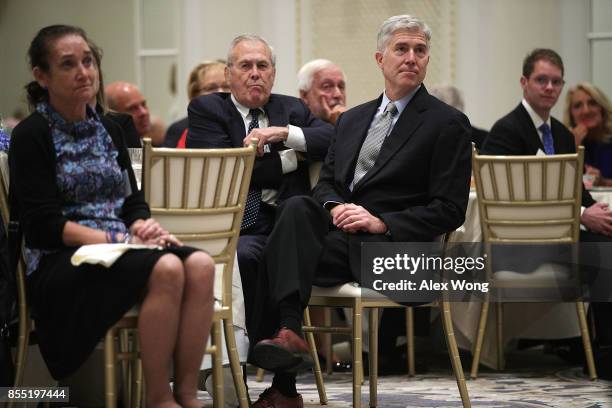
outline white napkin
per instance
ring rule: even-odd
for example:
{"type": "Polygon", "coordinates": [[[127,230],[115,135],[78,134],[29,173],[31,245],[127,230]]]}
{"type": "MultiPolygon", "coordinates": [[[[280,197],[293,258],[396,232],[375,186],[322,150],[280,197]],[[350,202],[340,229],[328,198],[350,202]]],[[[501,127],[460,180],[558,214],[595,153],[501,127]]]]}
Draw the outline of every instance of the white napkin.
{"type": "Polygon", "coordinates": [[[108,268],[123,254],[128,250],[139,249],[162,249],[158,246],[154,245],[109,243],[105,244],[100,244],[86,245],[82,246],[75,252],[71,258],[71,262],[75,267],[83,263],[96,264],[100,264],[108,268]]]}

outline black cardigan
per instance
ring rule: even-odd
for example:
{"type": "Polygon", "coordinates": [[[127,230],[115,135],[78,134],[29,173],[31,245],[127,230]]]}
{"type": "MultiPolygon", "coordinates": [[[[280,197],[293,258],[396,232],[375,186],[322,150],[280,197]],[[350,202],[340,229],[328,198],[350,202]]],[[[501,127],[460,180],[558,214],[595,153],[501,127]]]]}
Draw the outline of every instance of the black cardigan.
{"type": "MultiPolygon", "coordinates": [[[[9,152],[11,219],[19,221],[28,247],[43,249],[58,249],[66,247],[63,242],[63,231],[65,223],[69,221],[62,213],[62,198],[56,184],[56,154],[47,120],[35,111],[24,120],[13,130],[9,152]]],[[[124,200],[121,217],[128,227],[138,219],[146,219],[150,217],[150,211],[142,192],[138,190],[122,131],[119,125],[103,116],[101,120],[118,151],[117,161],[122,170],[127,170],[133,193],[124,200]]]]}

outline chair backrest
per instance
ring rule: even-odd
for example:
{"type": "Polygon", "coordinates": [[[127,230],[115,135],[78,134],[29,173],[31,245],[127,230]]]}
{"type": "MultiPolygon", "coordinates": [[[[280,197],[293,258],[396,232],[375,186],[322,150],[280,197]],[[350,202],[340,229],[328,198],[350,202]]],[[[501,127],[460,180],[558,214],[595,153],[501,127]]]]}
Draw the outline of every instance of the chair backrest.
{"type": "Polygon", "coordinates": [[[479,155],[473,150],[472,165],[475,178],[481,225],[485,242],[508,242],[525,243],[534,242],[567,243],[578,242],[582,184],[582,175],[584,150],[581,146],[576,154],[570,154],[542,156],[491,156],[479,155]]]}
{"type": "Polygon", "coordinates": [[[256,152],[255,147],[219,149],[185,149],[153,148],[150,139],[144,139],[142,171],[142,187],[153,217],[165,228],[186,244],[206,250],[213,258],[217,265],[222,265],[222,305],[231,306],[232,272],[242,219],[256,152]]]}

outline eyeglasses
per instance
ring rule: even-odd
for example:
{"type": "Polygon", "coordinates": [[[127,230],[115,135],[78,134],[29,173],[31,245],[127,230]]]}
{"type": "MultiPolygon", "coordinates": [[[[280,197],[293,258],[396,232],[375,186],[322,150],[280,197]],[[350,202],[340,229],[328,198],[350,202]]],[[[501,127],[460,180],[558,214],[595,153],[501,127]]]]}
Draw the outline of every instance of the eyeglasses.
{"type": "Polygon", "coordinates": [[[542,87],[546,87],[549,83],[551,83],[553,87],[558,88],[562,87],[565,83],[565,81],[561,78],[550,78],[546,76],[538,76],[531,79],[538,85],[542,87]]]}

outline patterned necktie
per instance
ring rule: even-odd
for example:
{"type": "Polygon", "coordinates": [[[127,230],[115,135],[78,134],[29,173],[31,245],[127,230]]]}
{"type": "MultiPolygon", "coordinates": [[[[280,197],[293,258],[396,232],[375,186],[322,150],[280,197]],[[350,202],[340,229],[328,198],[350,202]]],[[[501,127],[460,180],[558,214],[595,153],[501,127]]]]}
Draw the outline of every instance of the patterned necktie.
{"type": "MultiPolygon", "coordinates": [[[[241,230],[246,229],[255,224],[259,211],[262,193],[260,188],[254,187],[250,187],[247,197],[245,207],[244,214],[241,226],[241,230]]],[[[249,114],[251,115],[252,119],[248,127],[247,135],[255,128],[259,128],[258,117],[260,113],[260,109],[250,109],[249,114]]]]}
{"type": "Polygon", "coordinates": [[[543,123],[539,128],[543,135],[542,140],[544,148],[544,152],[548,155],[553,155],[555,154],[554,149],[554,145],[551,130],[548,124],[547,123],[543,123]]]}
{"type": "Polygon", "coordinates": [[[377,123],[373,124],[369,130],[360,151],[355,169],[353,181],[351,185],[351,191],[359,181],[374,165],[379,154],[382,145],[392,125],[394,116],[397,112],[397,108],[393,102],[389,102],[377,123]]]}

